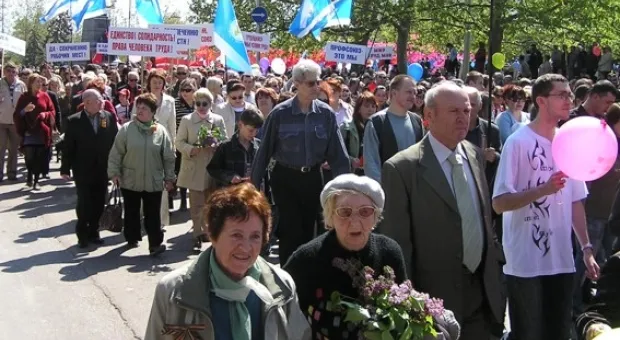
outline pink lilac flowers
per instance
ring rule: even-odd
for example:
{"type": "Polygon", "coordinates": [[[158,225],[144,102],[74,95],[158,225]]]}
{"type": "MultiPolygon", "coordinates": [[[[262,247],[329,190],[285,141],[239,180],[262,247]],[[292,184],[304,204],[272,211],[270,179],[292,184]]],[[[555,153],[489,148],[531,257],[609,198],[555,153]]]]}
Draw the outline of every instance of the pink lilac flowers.
{"type": "Polygon", "coordinates": [[[383,275],[377,275],[371,267],[363,267],[360,260],[335,258],[332,263],[335,267],[344,271],[352,278],[353,286],[359,290],[359,298],[355,299],[334,292],[331,297],[330,306],[334,311],[339,311],[343,313],[345,322],[353,323],[358,330],[360,338],[369,339],[389,339],[412,340],[422,339],[427,335],[436,335],[433,318],[438,318],[444,313],[443,300],[432,298],[427,294],[416,291],[409,280],[399,284],[396,283],[393,269],[388,266],[383,267],[383,275]]]}

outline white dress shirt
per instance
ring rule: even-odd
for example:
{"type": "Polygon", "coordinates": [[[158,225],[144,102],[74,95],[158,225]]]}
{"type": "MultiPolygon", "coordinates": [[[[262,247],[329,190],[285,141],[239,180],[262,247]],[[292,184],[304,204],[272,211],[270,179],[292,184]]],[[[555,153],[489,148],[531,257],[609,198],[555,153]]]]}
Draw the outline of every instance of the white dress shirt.
{"type": "MultiPolygon", "coordinates": [[[[440,142],[429,132],[428,136],[431,147],[444,173],[454,195],[454,186],[452,178],[452,165],[448,159],[451,154],[455,151],[451,150],[440,142]]],[[[474,176],[469,163],[468,157],[461,144],[458,144],[456,151],[460,156],[467,161],[463,163],[464,171],[466,176],[469,189],[475,207],[478,212],[479,225],[482,225],[482,214],[480,204],[480,200],[474,176]]]]}

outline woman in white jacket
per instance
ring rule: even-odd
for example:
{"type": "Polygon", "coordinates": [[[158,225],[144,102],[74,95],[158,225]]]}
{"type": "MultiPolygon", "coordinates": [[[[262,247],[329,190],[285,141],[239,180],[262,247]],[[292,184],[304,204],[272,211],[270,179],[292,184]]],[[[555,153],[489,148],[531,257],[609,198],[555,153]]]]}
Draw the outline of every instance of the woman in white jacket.
{"type": "MultiPolygon", "coordinates": [[[[174,98],[164,93],[166,82],[166,75],[165,71],[158,69],[154,69],[148,74],[146,90],[154,95],[157,99],[158,107],[155,116],[156,121],[165,127],[168,135],[171,141],[174,141],[176,137],[176,114],[174,98]]],[[[162,202],[160,212],[162,225],[164,226],[169,224],[168,192],[164,189],[162,196],[162,202]]],[[[135,105],[132,110],[132,116],[135,115],[135,105]]]]}

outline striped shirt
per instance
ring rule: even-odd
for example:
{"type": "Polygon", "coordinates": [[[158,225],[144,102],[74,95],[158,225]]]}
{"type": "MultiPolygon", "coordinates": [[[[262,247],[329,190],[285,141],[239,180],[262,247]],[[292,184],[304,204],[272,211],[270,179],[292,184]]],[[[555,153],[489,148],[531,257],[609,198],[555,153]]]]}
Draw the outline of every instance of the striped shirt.
{"type": "Polygon", "coordinates": [[[178,130],[182,117],[188,114],[190,114],[194,112],[194,110],[193,106],[188,105],[183,98],[179,97],[175,99],[176,121],[176,125],[178,130]]]}

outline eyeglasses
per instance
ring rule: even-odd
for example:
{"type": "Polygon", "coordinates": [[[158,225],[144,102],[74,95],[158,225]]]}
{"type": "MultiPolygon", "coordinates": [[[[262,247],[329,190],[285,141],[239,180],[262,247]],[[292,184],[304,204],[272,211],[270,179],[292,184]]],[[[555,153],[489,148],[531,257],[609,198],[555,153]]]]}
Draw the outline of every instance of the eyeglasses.
{"type": "Polygon", "coordinates": [[[236,97],[230,96],[230,99],[234,101],[243,99],[243,96],[240,96],[236,97]]]}
{"type": "Polygon", "coordinates": [[[188,73],[181,72],[179,73],[178,71],[177,76],[186,76],[187,74],[188,73]]]}
{"type": "Polygon", "coordinates": [[[574,94],[571,92],[562,92],[564,93],[552,94],[547,95],[550,97],[557,97],[567,101],[573,101],[575,98],[574,94]]]}
{"type": "Polygon", "coordinates": [[[305,81],[305,84],[309,87],[314,87],[320,84],[320,80],[314,80],[312,81],[305,81]]]}
{"type": "Polygon", "coordinates": [[[211,105],[211,103],[207,101],[196,101],[195,104],[195,106],[200,107],[207,107],[211,105]]]}
{"type": "Polygon", "coordinates": [[[368,218],[375,215],[376,210],[373,206],[363,206],[355,209],[350,207],[340,207],[336,209],[336,213],[339,217],[344,218],[351,218],[354,214],[362,218],[368,218]]]}
{"type": "Polygon", "coordinates": [[[192,88],[185,88],[180,91],[184,92],[189,93],[194,91],[194,89],[192,88]]]}

